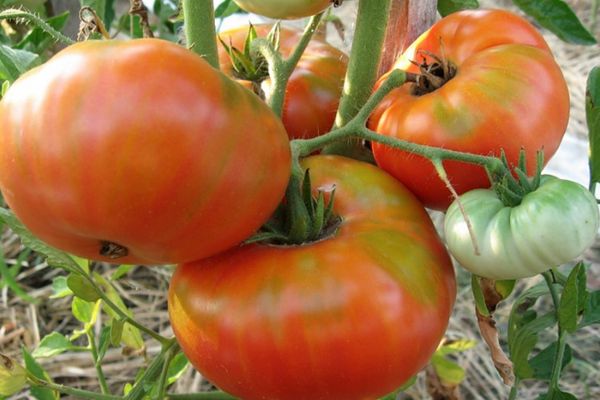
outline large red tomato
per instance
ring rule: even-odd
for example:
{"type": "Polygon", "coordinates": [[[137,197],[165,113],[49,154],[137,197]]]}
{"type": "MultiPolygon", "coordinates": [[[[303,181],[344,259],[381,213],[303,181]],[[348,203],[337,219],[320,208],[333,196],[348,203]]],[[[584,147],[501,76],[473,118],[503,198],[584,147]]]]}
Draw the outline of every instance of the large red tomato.
{"type": "Polygon", "coordinates": [[[287,0],[283,1],[279,0],[233,0],[237,5],[246,11],[277,19],[296,19],[314,15],[324,10],[333,3],[337,4],[341,3],[341,0],[287,0]]]}
{"type": "Polygon", "coordinates": [[[279,120],[259,98],[211,67],[200,57],[180,46],[161,40],[149,39],[129,41],[89,41],[70,46],[43,65],[24,75],[13,84],[0,104],[0,184],[5,199],[14,212],[33,233],[56,247],[90,259],[127,263],[176,263],[206,257],[235,245],[253,233],[270,215],[283,195],[289,175],[290,156],[287,136],[279,120]]]}
{"type": "MultiPolygon", "coordinates": [[[[348,59],[344,53],[325,42],[314,38],[309,44],[291,76],[287,84],[282,120],[290,138],[307,138],[314,137],[329,131],[333,125],[341,95],[348,59]]],[[[283,56],[289,56],[300,39],[301,32],[287,28],[281,28],[280,43],[279,49],[283,56]]],[[[230,44],[239,49],[243,49],[245,40],[248,33],[248,27],[243,27],[220,33],[220,37],[226,44],[230,44]]],[[[221,43],[219,43],[219,61],[224,72],[231,76],[235,76],[230,58],[221,43]]],[[[271,29],[271,25],[259,25],[254,27],[260,37],[265,37],[271,29]]],[[[267,78],[264,86],[268,87],[270,82],[267,78]]]]}
{"type": "MultiPolygon", "coordinates": [[[[419,69],[410,60],[421,62],[424,58],[430,67],[437,62],[430,54],[446,58],[456,70],[449,81],[436,90],[418,89],[412,84],[406,84],[392,92],[381,104],[371,119],[369,126],[380,133],[418,143],[484,155],[498,155],[503,148],[510,162],[516,165],[521,147],[525,149],[531,173],[535,167],[535,153],[543,148],[546,161],[554,154],[565,132],[569,115],[569,94],[563,75],[541,35],[525,20],[509,12],[500,10],[470,10],[455,13],[441,20],[419,38],[398,60],[394,67],[417,73],[419,69]]],[[[445,209],[451,202],[451,195],[435,172],[429,160],[376,144],[373,148],[377,164],[406,184],[429,208],[445,209]]],[[[445,164],[450,180],[459,193],[479,187],[489,187],[489,181],[483,168],[462,163],[449,161],[445,164]]],[[[442,74],[440,68],[433,73],[442,74]]]]}
{"type": "Polygon", "coordinates": [[[195,367],[208,379],[227,392],[244,399],[345,400],[375,398],[396,389],[426,364],[439,343],[446,328],[455,296],[455,279],[450,259],[423,207],[410,192],[389,175],[372,165],[337,156],[316,156],[305,160],[304,166],[310,170],[314,190],[330,191],[335,186],[335,212],[342,219],[334,234],[319,241],[296,246],[246,245],[207,259],[181,265],[177,269],[170,284],[169,309],[172,327],[183,350],[195,367]]]}

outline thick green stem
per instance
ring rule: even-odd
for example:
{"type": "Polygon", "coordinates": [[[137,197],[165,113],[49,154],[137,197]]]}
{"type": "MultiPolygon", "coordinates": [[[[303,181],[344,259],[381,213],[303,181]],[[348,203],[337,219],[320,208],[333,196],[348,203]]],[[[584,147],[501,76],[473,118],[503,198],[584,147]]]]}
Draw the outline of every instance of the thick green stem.
{"type": "Polygon", "coordinates": [[[38,16],[32,13],[17,9],[7,9],[0,12],[0,19],[13,19],[22,18],[27,20],[31,22],[36,26],[40,28],[51,36],[56,40],[68,45],[74,44],[75,41],[64,35],[60,32],[51,27],[51,26],[38,16]]]}
{"type": "Polygon", "coordinates": [[[253,49],[259,52],[267,60],[269,67],[269,74],[272,83],[270,95],[268,101],[270,107],[276,115],[281,116],[283,112],[283,107],[287,83],[299,60],[310,41],[321,20],[323,13],[321,13],[312,17],[309,23],[306,27],[300,40],[289,57],[284,60],[279,52],[265,39],[260,39],[256,40],[252,43],[253,49]]]}
{"type": "Polygon", "coordinates": [[[192,50],[207,60],[214,68],[219,69],[214,16],[214,8],[212,0],[182,0],[182,6],[185,24],[185,31],[187,42],[187,46],[192,50]]]}
{"type": "Polygon", "coordinates": [[[549,271],[542,274],[546,282],[556,311],[558,324],[558,339],[557,350],[553,364],[551,379],[549,385],[548,395],[550,399],[554,393],[559,391],[559,382],[566,345],[566,333],[562,328],[558,316],[558,312],[560,303],[560,299],[554,283],[554,278],[551,271],[549,271]]]}
{"type": "MultiPolygon", "coordinates": [[[[360,0],[358,10],[356,25],[347,73],[342,96],[340,100],[340,104],[336,118],[335,127],[343,127],[352,120],[369,98],[378,76],[379,67],[391,3],[391,0],[360,0]]],[[[337,154],[352,154],[361,158],[360,154],[364,152],[360,140],[353,139],[333,144],[323,149],[324,153],[337,154]]]]}
{"type": "Polygon", "coordinates": [[[298,156],[306,156],[332,143],[351,138],[357,138],[379,143],[425,157],[430,160],[454,160],[484,166],[493,171],[505,168],[498,158],[462,152],[418,144],[379,134],[365,127],[367,118],[380,101],[392,90],[406,81],[407,74],[399,69],[390,74],[388,78],[371,97],[356,116],[344,126],[333,130],[327,134],[310,139],[303,140],[299,139],[292,141],[292,147],[298,156]]]}
{"type": "Polygon", "coordinates": [[[87,335],[92,355],[100,386],[102,394],[110,394],[110,393],[103,370],[102,369],[101,361],[99,358],[98,352],[96,344],[96,338],[92,328],[87,330],[87,335]]]}
{"type": "Polygon", "coordinates": [[[74,388],[40,379],[29,373],[28,378],[29,383],[33,386],[52,390],[71,396],[78,399],[107,400],[122,400],[123,398],[119,396],[104,394],[74,388]]]}

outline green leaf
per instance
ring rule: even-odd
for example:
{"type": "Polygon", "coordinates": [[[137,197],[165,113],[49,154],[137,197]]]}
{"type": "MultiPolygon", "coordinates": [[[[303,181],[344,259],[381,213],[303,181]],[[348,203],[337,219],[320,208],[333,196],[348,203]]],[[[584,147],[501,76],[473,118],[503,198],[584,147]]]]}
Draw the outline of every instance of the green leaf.
{"type": "MultiPolygon", "coordinates": [[[[94,278],[102,288],[109,299],[117,308],[130,317],[133,318],[133,314],[126,306],[114,287],[105,278],[94,272],[94,278]]],[[[126,346],[136,350],[141,350],[144,346],[144,342],[139,330],[127,322],[122,328],[121,342],[126,346]]],[[[111,307],[106,304],[104,306],[105,312],[115,320],[121,319],[121,316],[111,307]]]]}
{"type": "Polygon", "coordinates": [[[5,45],[0,45],[0,79],[9,81],[10,82],[14,82],[21,74],[25,72],[28,68],[38,57],[38,55],[25,50],[13,49],[5,45]]]}
{"type": "Polygon", "coordinates": [[[128,274],[129,272],[135,268],[135,265],[129,265],[123,264],[125,265],[119,265],[119,267],[112,273],[111,278],[113,280],[117,280],[128,274]]]}
{"type": "Polygon", "coordinates": [[[471,274],[471,287],[475,302],[476,307],[480,314],[488,318],[490,315],[485,299],[480,283],[480,279],[477,275],[471,274]]]}
{"type": "Polygon", "coordinates": [[[72,303],[72,313],[75,318],[79,321],[85,324],[92,322],[94,314],[94,303],[82,299],[78,297],[74,297],[72,303]]]}
{"type": "Polygon", "coordinates": [[[586,95],[586,117],[589,133],[590,161],[589,159],[590,177],[591,183],[600,182],[600,65],[593,68],[588,77],[586,95]]]}
{"type": "Polygon", "coordinates": [[[125,321],[126,320],[113,318],[112,321],[110,334],[111,344],[115,347],[117,347],[120,343],[122,339],[123,331],[125,321]]]}
{"type": "Polygon", "coordinates": [[[516,282],[516,280],[497,280],[495,283],[495,288],[496,290],[502,297],[504,299],[508,298],[512,292],[515,286],[516,282]]]}
{"type": "MultiPolygon", "coordinates": [[[[533,370],[533,378],[540,380],[550,381],[558,344],[556,341],[542,350],[536,355],[529,360],[529,364],[533,370]]],[[[572,359],[572,350],[567,343],[563,357],[561,371],[572,359]]]]}
{"type": "Polygon", "coordinates": [[[580,327],[588,326],[594,324],[600,323],[600,289],[589,294],[586,302],[584,308],[583,317],[581,322],[580,327]]]}
{"type": "Polygon", "coordinates": [[[563,392],[557,389],[554,389],[551,394],[544,394],[539,396],[536,400],[579,400],[575,396],[569,393],[563,392]]]}
{"type": "Polygon", "coordinates": [[[74,294],[69,288],[67,284],[67,276],[58,276],[53,279],[52,285],[53,293],[50,297],[52,299],[61,298],[66,297],[74,294]]]}
{"type": "Polygon", "coordinates": [[[513,2],[526,13],[532,17],[542,26],[552,32],[563,41],[574,44],[589,45],[595,44],[596,40],[590,32],[586,29],[573,11],[565,1],[561,0],[538,0],[534,1],[528,0],[513,0],[513,2]]]}
{"type": "Polygon", "coordinates": [[[558,317],[559,323],[562,329],[569,333],[573,333],[577,328],[577,324],[579,312],[584,309],[586,294],[585,269],[581,263],[574,267],[568,277],[561,296],[558,311],[558,317]]]}
{"type": "Polygon", "coordinates": [[[36,304],[39,303],[39,300],[32,297],[19,285],[15,278],[16,273],[20,268],[24,260],[22,259],[27,256],[29,252],[24,252],[20,254],[17,260],[17,268],[14,273],[9,269],[6,263],[4,257],[3,250],[0,246],[0,277],[2,278],[0,281],[0,289],[7,286],[18,296],[22,299],[30,303],[36,304]]]}
{"type": "Polygon", "coordinates": [[[102,361],[111,343],[111,333],[112,329],[111,326],[103,326],[100,335],[98,347],[98,362],[102,361]]]}
{"type": "Polygon", "coordinates": [[[454,362],[444,357],[438,355],[434,355],[431,360],[431,364],[432,364],[437,374],[443,382],[456,385],[460,384],[463,380],[465,376],[465,370],[461,366],[454,362]]]}
{"type": "Polygon", "coordinates": [[[46,256],[48,264],[52,266],[64,269],[69,272],[76,272],[81,271],[81,267],[67,254],[46,244],[34,236],[16,217],[10,210],[4,208],[0,208],[0,221],[3,221],[7,225],[20,237],[23,244],[33,250],[46,256]]]}
{"type": "Polygon", "coordinates": [[[1,93],[1,97],[4,97],[8,89],[10,88],[11,84],[12,83],[7,80],[6,79],[3,83],[2,81],[1,93]]]}
{"type": "Polygon", "coordinates": [[[551,327],[556,323],[555,313],[552,312],[540,317],[533,319],[517,329],[509,341],[509,349],[514,368],[515,375],[521,379],[525,379],[533,377],[534,372],[528,361],[529,355],[537,343],[538,339],[538,334],[542,331],[551,327]]]}
{"type": "Polygon", "coordinates": [[[477,342],[476,340],[462,339],[454,341],[445,343],[436,350],[435,354],[440,356],[444,356],[457,353],[464,352],[476,346],[477,342]]]}
{"type": "Polygon", "coordinates": [[[0,397],[6,396],[10,396],[22,390],[26,386],[27,380],[27,374],[24,367],[14,360],[0,353],[0,397]]]}
{"type": "Polygon", "coordinates": [[[167,374],[167,384],[169,385],[177,381],[183,374],[189,366],[189,362],[187,358],[183,352],[179,352],[170,362],[169,367],[167,374]]]}
{"type": "MultiPolygon", "coordinates": [[[[52,382],[51,378],[45,370],[41,367],[30,353],[23,347],[22,352],[26,370],[30,373],[37,378],[45,381],[52,382]]],[[[31,387],[30,390],[31,395],[38,400],[59,400],[59,393],[49,389],[45,388],[35,387],[31,387]]]]}
{"type": "Polygon", "coordinates": [[[231,0],[224,0],[220,5],[216,7],[215,12],[215,18],[225,18],[233,14],[241,11],[240,7],[231,0]]]}
{"type": "Polygon", "coordinates": [[[479,4],[477,0],[438,0],[437,7],[439,13],[443,17],[455,12],[466,9],[475,9],[479,7],[479,4]]]}
{"type": "Polygon", "coordinates": [[[40,342],[39,346],[32,352],[32,356],[36,358],[46,358],[54,356],[70,350],[76,349],[76,345],[75,347],[68,338],[57,332],[52,332],[52,333],[44,337],[40,342]]]}
{"type": "Polygon", "coordinates": [[[80,298],[89,302],[94,302],[100,298],[99,294],[93,284],[89,280],[89,278],[84,276],[80,274],[76,274],[70,273],[67,279],[67,284],[75,296],[80,298]]]}

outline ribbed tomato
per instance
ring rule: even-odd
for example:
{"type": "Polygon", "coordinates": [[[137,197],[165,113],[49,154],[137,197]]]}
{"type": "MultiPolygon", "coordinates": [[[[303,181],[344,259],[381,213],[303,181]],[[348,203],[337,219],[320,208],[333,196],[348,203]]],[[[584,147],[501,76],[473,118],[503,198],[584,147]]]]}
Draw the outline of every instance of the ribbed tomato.
{"type": "MultiPolygon", "coordinates": [[[[509,161],[516,166],[521,148],[525,150],[528,159],[535,160],[535,153],[543,148],[546,161],[554,154],[565,132],[569,115],[569,94],[564,78],[541,34],[527,21],[507,11],[499,10],[470,10],[455,13],[441,20],[416,40],[398,60],[394,67],[417,73],[422,71],[410,61],[425,62],[433,74],[450,80],[435,90],[408,83],[392,92],[380,105],[370,121],[369,127],[383,134],[427,145],[486,155],[498,155],[503,148],[509,161]],[[432,54],[449,61],[446,72],[432,54]]],[[[373,148],[377,164],[407,185],[429,208],[446,209],[452,200],[450,193],[437,175],[430,162],[424,158],[375,144],[373,148]]],[[[489,187],[490,183],[483,168],[458,162],[444,162],[450,180],[459,193],[481,187],[489,187]]],[[[535,169],[532,162],[530,173],[535,169]]]]}
{"type": "Polygon", "coordinates": [[[342,219],[336,231],[321,240],[297,246],[246,245],[207,259],[178,266],[170,284],[169,310],[172,327],[183,350],[192,363],[205,377],[224,390],[243,399],[346,400],[376,398],[396,389],[426,364],[442,338],[448,322],[455,296],[455,278],[449,257],[424,209],[414,196],[392,177],[372,165],[337,156],[315,156],[304,161],[304,167],[310,170],[313,189],[328,192],[335,186],[334,212],[342,219]]]}
{"type": "Polygon", "coordinates": [[[324,10],[333,3],[340,3],[342,0],[288,0],[284,1],[276,0],[235,0],[233,1],[246,11],[276,19],[296,19],[314,15],[324,10]]]}
{"type": "Polygon", "coordinates": [[[90,259],[126,263],[156,264],[189,261],[211,255],[235,245],[253,233],[270,215],[282,198],[289,176],[290,156],[287,136],[281,122],[259,98],[211,67],[200,57],[180,46],[160,39],[125,41],[88,41],[70,46],[43,65],[25,74],[12,85],[0,104],[0,185],[5,199],[15,213],[34,234],[56,247],[90,259]]]}
{"type": "MultiPolygon", "coordinates": [[[[307,138],[314,137],[329,131],[333,125],[341,95],[348,59],[344,53],[327,43],[318,39],[312,39],[309,44],[291,76],[287,84],[282,120],[290,138],[307,138]]],[[[280,44],[279,49],[283,56],[289,56],[302,36],[300,31],[281,27],[280,44]]],[[[220,38],[228,45],[232,45],[239,49],[243,49],[248,31],[247,26],[220,33],[220,38]]],[[[223,46],[219,42],[219,60],[223,71],[230,76],[235,77],[230,58],[223,46]]],[[[256,25],[255,28],[259,37],[265,37],[271,29],[271,25],[256,25]]],[[[270,80],[268,79],[261,84],[266,88],[270,87],[270,80]]]]}

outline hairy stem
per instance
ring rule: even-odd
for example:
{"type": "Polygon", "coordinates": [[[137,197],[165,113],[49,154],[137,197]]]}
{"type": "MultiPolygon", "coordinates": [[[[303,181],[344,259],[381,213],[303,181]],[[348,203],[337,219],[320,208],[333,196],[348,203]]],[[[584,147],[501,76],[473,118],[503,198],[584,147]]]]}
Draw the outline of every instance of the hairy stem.
{"type": "MultiPolygon", "coordinates": [[[[339,128],[344,126],[352,120],[371,95],[373,87],[378,77],[379,68],[391,4],[391,0],[360,0],[358,7],[356,26],[351,52],[342,95],[335,122],[335,127],[339,128]]],[[[355,138],[348,139],[328,145],[322,151],[327,154],[334,154],[351,155],[356,158],[372,162],[372,155],[362,145],[362,141],[355,138]]]]}
{"type": "Polygon", "coordinates": [[[283,107],[287,83],[299,60],[310,41],[321,20],[323,12],[312,17],[307,25],[301,38],[291,55],[287,59],[283,59],[278,51],[265,39],[257,39],[252,44],[253,48],[260,53],[267,60],[269,67],[269,73],[272,83],[272,88],[270,96],[268,100],[269,105],[276,115],[281,116],[283,112],[283,107]]]}
{"type": "Polygon", "coordinates": [[[57,41],[59,41],[65,44],[70,45],[75,43],[75,41],[64,35],[60,32],[56,30],[38,16],[33,13],[28,12],[23,10],[15,9],[7,9],[0,12],[0,19],[16,19],[20,18],[28,20],[48,34],[57,41]]]}
{"type": "Polygon", "coordinates": [[[550,383],[549,385],[548,395],[550,399],[555,393],[559,391],[559,382],[566,345],[566,332],[562,329],[558,313],[560,302],[559,295],[554,284],[554,278],[552,272],[548,271],[542,274],[547,284],[555,309],[558,323],[558,339],[557,350],[553,364],[550,383]]]}
{"type": "Polygon", "coordinates": [[[28,372],[28,382],[33,386],[48,389],[71,396],[74,398],[82,399],[103,400],[122,400],[121,396],[108,395],[75,388],[43,380],[34,376],[34,375],[28,372]]]}
{"type": "Polygon", "coordinates": [[[101,361],[99,358],[96,342],[96,338],[93,329],[87,329],[87,335],[93,359],[101,390],[102,394],[110,394],[105,375],[102,368],[101,361]]]}
{"type": "Polygon", "coordinates": [[[504,168],[501,161],[494,157],[478,155],[418,144],[403,140],[379,134],[369,129],[365,125],[368,117],[377,105],[389,92],[403,83],[411,76],[400,70],[392,72],[386,80],[366,103],[355,117],[344,126],[333,130],[327,134],[310,139],[301,139],[293,140],[291,144],[296,156],[305,156],[334,142],[351,138],[357,138],[379,143],[425,157],[430,160],[454,160],[486,167],[493,172],[504,168]]]}
{"type": "Polygon", "coordinates": [[[182,6],[185,23],[185,33],[188,47],[208,61],[210,65],[219,70],[218,54],[217,52],[216,33],[214,19],[214,8],[212,0],[182,0],[182,6]]]}

